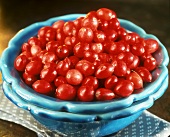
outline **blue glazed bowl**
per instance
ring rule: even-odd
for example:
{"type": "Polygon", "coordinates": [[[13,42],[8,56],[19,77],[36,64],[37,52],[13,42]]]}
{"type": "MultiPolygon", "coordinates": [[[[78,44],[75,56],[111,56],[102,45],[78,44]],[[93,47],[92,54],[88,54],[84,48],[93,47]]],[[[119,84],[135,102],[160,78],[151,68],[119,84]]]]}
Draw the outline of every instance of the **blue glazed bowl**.
{"type": "Polygon", "coordinates": [[[133,94],[126,98],[119,99],[115,99],[111,101],[97,102],[80,102],[68,101],[64,101],[50,97],[45,96],[35,92],[34,90],[29,87],[23,82],[18,73],[14,68],[13,62],[17,55],[19,54],[22,43],[26,42],[30,37],[36,35],[39,29],[44,26],[48,26],[52,25],[55,21],[60,20],[68,21],[69,20],[73,20],[80,16],[84,16],[84,14],[71,14],[52,18],[46,21],[42,22],[35,23],[25,28],[17,33],[10,41],[7,49],[5,49],[1,57],[0,64],[3,80],[10,84],[13,91],[26,101],[39,107],[46,108],[50,110],[59,111],[63,110],[71,113],[86,114],[96,114],[110,112],[120,109],[125,108],[133,104],[133,102],[139,101],[148,97],[157,91],[162,85],[162,83],[168,74],[167,66],[169,62],[169,59],[167,51],[161,42],[154,35],[148,34],[141,28],[129,21],[123,19],[119,19],[121,26],[125,28],[129,31],[138,33],[141,37],[146,38],[152,38],[158,41],[160,46],[158,51],[154,55],[158,63],[158,69],[154,70],[152,74],[154,78],[153,82],[145,86],[142,90],[138,90],[133,94]],[[159,75],[157,74],[159,70],[159,75]]]}
{"type": "Polygon", "coordinates": [[[142,112],[153,105],[155,100],[162,96],[163,94],[166,90],[168,86],[168,75],[164,80],[162,85],[158,91],[146,98],[139,101],[135,102],[130,106],[126,108],[107,113],[91,115],[69,113],[67,112],[62,112],[50,110],[33,105],[23,99],[12,90],[11,85],[7,83],[4,80],[3,85],[3,89],[4,93],[9,100],[10,100],[16,105],[26,110],[30,111],[31,115],[39,122],[52,131],[63,135],[72,136],[93,136],[98,137],[107,135],[115,133],[126,127],[139,117],[142,112]]]}

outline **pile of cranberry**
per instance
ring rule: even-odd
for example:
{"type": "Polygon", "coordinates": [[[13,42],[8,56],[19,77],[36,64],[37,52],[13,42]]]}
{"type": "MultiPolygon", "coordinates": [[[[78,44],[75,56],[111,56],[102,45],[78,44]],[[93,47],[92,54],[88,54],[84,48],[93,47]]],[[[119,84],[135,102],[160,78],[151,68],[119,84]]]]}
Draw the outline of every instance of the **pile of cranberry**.
{"type": "Polygon", "coordinates": [[[152,82],[152,77],[151,73],[157,66],[156,60],[153,56],[153,53],[158,49],[159,45],[157,41],[153,39],[144,39],[134,32],[128,32],[122,27],[114,11],[106,8],[102,8],[95,11],[91,11],[84,17],[80,17],[75,20],[65,22],[62,20],[57,21],[51,26],[45,26],[39,29],[37,36],[30,37],[27,42],[23,43],[21,50],[22,51],[17,57],[14,62],[14,66],[20,73],[25,83],[39,93],[55,97],[62,100],[89,101],[100,101],[111,100],[115,98],[126,97],[132,94],[137,89],[143,88],[143,83],[152,82]]]}

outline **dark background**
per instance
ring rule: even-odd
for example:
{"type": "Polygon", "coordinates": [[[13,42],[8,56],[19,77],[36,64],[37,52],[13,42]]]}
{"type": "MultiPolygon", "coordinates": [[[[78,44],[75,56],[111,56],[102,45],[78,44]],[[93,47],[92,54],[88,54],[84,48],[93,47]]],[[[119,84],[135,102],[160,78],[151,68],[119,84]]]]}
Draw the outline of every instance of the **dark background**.
{"type": "MultiPolygon", "coordinates": [[[[170,10],[169,8],[170,4],[170,0],[60,0],[62,1],[53,0],[0,0],[0,56],[2,51],[6,48],[9,40],[21,29],[33,23],[46,20],[53,17],[65,14],[76,13],[86,13],[92,10],[96,10],[103,7],[109,8],[115,11],[119,18],[123,18],[129,20],[133,22],[144,29],[148,33],[155,34],[166,47],[169,53],[170,49],[170,10]]],[[[170,122],[170,88],[168,88],[165,94],[159,99],[155,103],[148,111],[149,111],[162,118],[170,122]]],[[[6,135],[6,137],[24,137],[22,136],[32,137],[36,136],[34,133],[18,125],[4,121],[0,121],[0,136],[6,135]]],[[[168,68],[170,69],[169,65],[168,68]]]]}

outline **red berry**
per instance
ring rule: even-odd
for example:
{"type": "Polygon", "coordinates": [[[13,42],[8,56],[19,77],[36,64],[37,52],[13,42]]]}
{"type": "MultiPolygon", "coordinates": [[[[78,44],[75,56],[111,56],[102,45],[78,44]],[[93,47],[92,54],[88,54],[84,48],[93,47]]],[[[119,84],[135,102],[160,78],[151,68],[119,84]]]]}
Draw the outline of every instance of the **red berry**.
{"type": "Polygon", "coordinates": [[[104,79],[112,75],[114,71],[114,66],[113,65],[108,63],[103,63],[105,64],[101,64],[97,69],[95,73],[95,76],[99,79],[104,79]]]}
{"type": "Polygon", "coordinates": [[[14,62],[14,66],[16,70],[20,71],[24,71],[26,66],[27,65],[29,61],[27,57],[25,56],[27,55],[21,55],[17,56],[17,57],[14,62]]]}
{"type": "Polygon", "coordinates": [[[114,75],[113,75],[109,77],[105,80],[105,88],[107,89],[111,89],[112,91],[118,81],[118,78],[114,75]]]}
{"type": "Polygon", "coordinates": [[[40,78],[43,80],[47,80],[45,81],[50,82],[54,81],[55,77],[56,79],[57,73],[57,72],[54,68],[50,67],[49,68],[45,68],[41,70],[40,74],[40,78]]]}
{"type": "Polygon", "coordinates": [[[153,53],[159,48],[159,44],[156,40],[152,39],[146,39],[145,42],[145,49],[147,53],[153,53]]]}
{"type": "Polygon", "coordinates": [[[134,89],[138,89],[143,88],[143,81],[141,77],[140,78],[139,74],[134,71],[132,72],[128,75],[127,74],[126,79],[132,82],[133,82],[134,86],[134,89]]]}
{"type": "Polygon", "coordinates": [[[86,60],[81,60],[76,64],[75,68],[78,70],[85,76],[93,75],[93,74],[95,70],[93,63],[90,62],[86,60]]]}
{"type": "Polygon", "coordinates": [[[145,59],[144,63],[144,67],[148,69],[150,71],[154,70],[156,67],[157,63],[155,58],[152,57],[150,58],[145,59]]]}
{"type": "Polygon", "coordinates": [[[124,97],[126,97],[132,94],[134,90],[134,85],[131,81],[127,80],[122,80],[118,81],[113,91],[113,92],[119,96],[124,97]]]}
{"type": "Polygon", "coordinates": [[[141,77],[144,82],[151,82],[152,80],[152,76],[148,69],[147,69],[144,67],[137,67],[135,70],[141,77]]]}
{"type": "Polygon", "coordinates": [[[47,95],[51,94],[52,90],[52,87],[49,82],[48,82],[44,80],[38,80],[34,82],[32,86],[35,91],[39,93],[47,95]]]}
{"type": "Polygon", "coordinates": [[[68,83],[74,85],[78,85],[82,82],[83,78],[83,76],[81,72],[79,70],[75,69],[71,69],[67,71],[69,72],[66,73],[66,79],[68,83]]]}
{"type": "Polygon", "coordinates": [[[100,88],[96,90],[95,96],[98,101],[104,101],[111,100],[116,97],[115,96],[115,95],[112,90],[103,88],[100,88]]]}
{"type": "Polygon", "coordinates": [[[72,86],[68,84],[61,84],[61,86],[60,84],[56,90],[56,98],[63,100],[74,100],[76,96],[76,89],[72,86]]]}
{"type": "Polygon", "coordinates": [[[62,84],[67,84],[67,81],[65,77],[63,76],[58,76],[54,81],[55,86],[57,87],[61,85],[62,84]]]}
{"type": "Polygon", "coordinates": [[[93,88],[93,86],[80,86],[80,87],[77,92],[78,99],[81,101],[90,102],[88,101],[93,101],[94,100],[94,96],[95,92],[93,88]]]}
{"type": "Polygon", "coordinates": [[[87,27],[83,27],[79,30],[78,35],[78,37],[81,42],[91,42],[92,41],[94,36],[92,35],[94,35],[92,29],[87,27]]]}
{"type": "Polygon", "coordinates": [[[94,86],[92,87],[96,90],[98,88],[99,84],[98,79],[96,77],[90,76],[88,76],[84,78],[82,82],[82,86],[94,86]]]}
{"type": "Polygon", "coordinates": [[[98,9],[96,13],[97,13],[97,16],[99,19],[108,21],[112,19],[112,18],[116,18],[116,13],[113,11],[109,9],[105,8],[100,8],[102,9],[98,9]]]}

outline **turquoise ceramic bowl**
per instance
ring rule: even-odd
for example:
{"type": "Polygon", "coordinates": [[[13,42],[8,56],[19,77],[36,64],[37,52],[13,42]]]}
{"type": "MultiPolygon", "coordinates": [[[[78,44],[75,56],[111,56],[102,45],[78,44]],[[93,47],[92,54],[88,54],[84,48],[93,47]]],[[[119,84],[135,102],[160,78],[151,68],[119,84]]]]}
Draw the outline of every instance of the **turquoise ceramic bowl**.
{"type": "Polygon", "coordinates": [[[39,122],[45,126],[52,131],[55,132],[65,135],[70,136],[92,136],[98,137],[107,135],[115,133],[119,131],[124,128],[130,124],[136,119],[138,118],[143,111],[149,108],[153,105],[155,100],[162,96],[166,90],[168,86],[168,75],[164,80],[162,85],[159,89],[158,91],[146,98],[136,102],[132,103],[132,105],[126,108],[117,110],[116,111],[100,114],[77,114],[65,112],[62,112],[50,110],[33,105],[23,99],[17,94],[12,90],[11,85],[5,82],[3,82],[3,89],[4,93],[8,99],[12,101],[17,106],[30,112],[33,117],[39,122]]]}
{"type": "Polygon", "coordinates": [[[133,104],[135,102],[147,98],[154,93],[161,87],[162,83],[167,76],[168,75],[168,71],[166,66],[168,65],[169,59],[167,51],[161,42],[154,35],[148,34],[141,28],[129,21],[123,19],[119,19],[121,25],[128,30],[133,32],[137,32],[141,37],[146,38],[151,38],[156,39],[159,43],[160,47],[158,51],[154,55],[157,61],[159,66],[157,70],[153,71],[154,82],[147,85],[141,90],[136,91],[135,93],[126,98],[119,99],[115,99],[110,101],[100,102],[101,101],[95,102],[80,102],[68,101],[64,101],[50,97],[45,96],[37,93],[23,82],[18,73],[14,68],[13,62],[17,55],[19,54],[22,43],[27,41],[30,37],[36,35],[38,30],[42,27],[52,25],[55,21],[60,20],[68,21],[69,20],[73,20],[80,16],[84,16],[84,14],[71,14],[52,18],[46,21],[42,22],[35,23],[23,29],[16,34],[10,41],[7,49],[5,49],[1,57],[0,64],[1,69],[3,78],[3,80],[10,84],[13,91],[26,101],[39,107],[46,108],[50,110],[59,111],[66,111],[72,113],[87,114],[91,114],[111,112],[120,109],[125,108],[133,104]]]}

